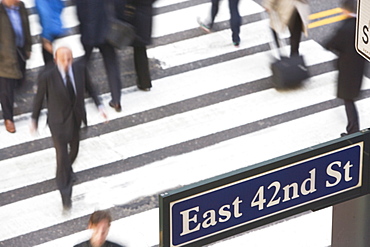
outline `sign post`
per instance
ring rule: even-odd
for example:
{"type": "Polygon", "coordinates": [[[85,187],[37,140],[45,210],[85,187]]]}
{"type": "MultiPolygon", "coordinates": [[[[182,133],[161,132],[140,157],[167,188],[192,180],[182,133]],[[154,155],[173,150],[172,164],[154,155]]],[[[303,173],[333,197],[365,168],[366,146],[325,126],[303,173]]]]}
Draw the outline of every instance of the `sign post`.
{"type": "Polygon", "coordinates": [[[364,131],[326,143],[232,172],[169,192],[159,195],[160,211],[160,247],[201,246],[266,224],[309,210],[316,210],[340,203],[365,195],[369,192],[369,177],[370,131],[364,131]]]}
{"type": "Polygon", "coordinates": [[[332,234],[332,247],[346,247],[350,246],[359,247],[368,247],[370,242],[370,195],[367,195],[345,202],[333,206],[332,234]]]}
{"type": "Polygon", "coordinates": [[[355,47],[358,53],[363,56],[363,57],[369,61],[370,61],[370,0],[358,0],[357,11],[357,15],[356,36],[355,47]]]}

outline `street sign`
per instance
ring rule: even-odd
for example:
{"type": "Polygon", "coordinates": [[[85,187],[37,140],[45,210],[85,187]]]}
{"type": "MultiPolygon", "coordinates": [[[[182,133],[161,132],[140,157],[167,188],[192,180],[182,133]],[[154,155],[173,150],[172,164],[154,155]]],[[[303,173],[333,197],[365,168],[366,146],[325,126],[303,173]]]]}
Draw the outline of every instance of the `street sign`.
{"type": "Polygon", "coordinates": [[[160,245],[165,247],[198,246],[206,244],[305,211],[318,209],[333,205],[368,193],[368,188],[370,137],[370,131],[357,134],[285,156],[243,169],[160,195],[160,226],[161,234],[160,245]]]}
{"type": "Polygon", "coordinates": [[[369,62],[370,60],[370,0],[358,0],[357,11],[357,15],[356,36],[355,47],[358,53],[368,60],[369,62]]]}

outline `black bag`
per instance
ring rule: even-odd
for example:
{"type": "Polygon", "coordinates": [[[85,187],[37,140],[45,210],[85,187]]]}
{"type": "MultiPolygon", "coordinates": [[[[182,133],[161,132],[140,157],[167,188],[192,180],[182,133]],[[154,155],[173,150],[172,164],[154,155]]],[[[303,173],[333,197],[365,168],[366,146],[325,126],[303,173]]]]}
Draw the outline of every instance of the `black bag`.
{"type": "Polygon", "coordinates": [[[304,61],[303,56],[297,56],[299,55],[290,57],[281,56],[279,61],[277,60],[271,64],[271,69],[273,74],[272,77],[273,83],[275,88],[280,89],[295,88],[300,86],[303,80],[309,78],[309,73],[304,61]]]}
{"type": "MultiPolygon", "coordinates": [[[[120,20],[116,17],[116,14],[114,6],[114,2],[108,1],[107,15],[108,17],[108,29],[106,38],[107,42],[117,49],[121,49],[129,45],[134,41],[136,34],[135,28],[128,21],[120,20]]],[[[130,17],[132,20],[134,13],[134,8],[130,7],[130,17]]],[[[125,10],[124,17],[126,19],[128,11],[125,10]]],[[[125,5],[125,9],[127,8],[125,5]]]]}
{"type": "Polygon", "coordinates": [[[136,33],[134,27],[130,24],[126,22],[124,22],[114,18],[110,18],[112,19],[109,19],[109,25],[107,34],[106,38],[107,42],[113,46],[118,49],[121,49],[129,45],[134,41],[136,33]]]}

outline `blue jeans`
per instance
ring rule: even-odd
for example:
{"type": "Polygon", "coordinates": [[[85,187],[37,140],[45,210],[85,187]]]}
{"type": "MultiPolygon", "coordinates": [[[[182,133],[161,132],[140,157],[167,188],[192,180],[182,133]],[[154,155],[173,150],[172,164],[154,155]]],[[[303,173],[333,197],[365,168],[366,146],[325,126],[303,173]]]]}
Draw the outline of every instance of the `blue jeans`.
{"type": "MultiPolygon", "coordinates": [[[[232,32],[232,41],[235,42],[240,42],[240,40],[239,33],[240,35],[241,17],[238,8],[239,0],[228,0],[229,2],[229,7],[231,19],[230,17],[230,24],[232,32]]],[[[211,0],[212,1],[211,16],[211,23],[208,25],[211,27],[213,26],[215,18],[217,15],[219,8],[219,4],[220,0],[211,0]]]]}

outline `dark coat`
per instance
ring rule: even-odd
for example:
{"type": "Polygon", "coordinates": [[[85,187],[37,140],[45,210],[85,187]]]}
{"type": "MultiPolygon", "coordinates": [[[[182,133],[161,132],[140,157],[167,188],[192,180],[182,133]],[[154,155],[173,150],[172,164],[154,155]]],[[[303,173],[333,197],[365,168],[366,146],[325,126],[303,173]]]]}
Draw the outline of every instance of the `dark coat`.
{"type": "Polygon", "coordinates": [[[37,93],[34,98],[32,117],[37,122],[41,111],[44,99],[46,97],[48,113],[48,123],[52,134],[60,135],[62,131],[66,136],[70,135],[71,126],[76,122],[79,127],[83,121],[86,125],[87,123],[84,98],[86,90],[91,96],[97,106],[101,103],[94,89],[90,78],[84,63],[80,60],[79,62],[75,62],[72,67],[76,90],[76,98],[74,104],[71,103],[66,86],[65,86],[61,75],[56,65],[41,73],[39,77],[37,93]]]}
{"type": "Polygon", "coordinates": [[[136,38],[133,43],[132,46],[145,46],[151,44],[152,28],[153,6],[152,6],[155,0],[115,0],[116,15],[119,19],[124,20],[128,22],[134,26],[136,31],[136,38]],[[127,4],[133,5],[134,9],[133,14],[130,8],[127,8],[127,4]]]}
{"type": "MultiPolygon", "coordinates": [[[[4,6],[1,2],[0,5],[0,77],[12,79],[19,79],[23,77],[20,67],[18,59],[17,49],[15,39],[15,34],[11,23],[4,6]]],[[[23,2],[19,2],[22,24],[25,40],[25,44],[22,50],[23,55],[27,60],[31,50],[32,42],[30,32],[29,22],[28,18],[28,14],[23,2]]]]}
{"type": "Polygon", "coordinates": [[[106,0],[74,0],[77,8],[77,14],[80,25],[81,43],[86,46],[96,46],[104,44],[106,39],[107,31],[107,26],[108,24],[106,10],[106,0]]]}
{"type": "Polygon", "coordinates": [[[356,52],[355,47],[356,18],[350,18],[345,20],[344,19],[342,26],[338,30],[336,34],[329,40],[325,46],[328,49],[332,50],[337,53],[339,57],[337,64],[339,73],[338,76],[338,80],[337,97],[343,99],[351,100],[356,98],[359,94],[361,87],[364,72],[365,64],[365,60],[356,52]]]}

